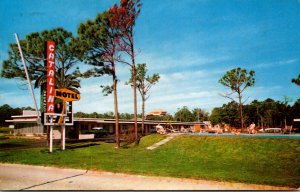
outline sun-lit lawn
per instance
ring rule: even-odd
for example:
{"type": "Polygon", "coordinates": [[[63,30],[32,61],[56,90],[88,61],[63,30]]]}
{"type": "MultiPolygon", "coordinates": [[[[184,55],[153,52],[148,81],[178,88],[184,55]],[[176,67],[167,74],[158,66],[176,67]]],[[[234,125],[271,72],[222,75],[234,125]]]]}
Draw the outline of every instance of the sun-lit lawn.
{"type": "MultiPolygon", "coordinates": [[[[142,138],[139,146],[130,146],[127,148],[115,149],[114,143],[94,142],[89,142],[74,144],[67,144],[67,150],[63,151],[56,149],[51,155],[45,146],[26,149],[5,150],[0,152],[0,161],[3,162],[66,167],[110,171],[149,175],[154,175],[189,178],[208,179],[223,181],[230,181],[296,187],[300,187],[300,143],[299,139],[278,139],[256,138],[242,138],[210,137],[180,136],[163,145],[152,151],[145,148],[163,139],[162,135],[152,135],[142,138]]],[[[0,147],[9,145],[31,142],[28,140],[8,139],[0,140],[0,147]]]]}

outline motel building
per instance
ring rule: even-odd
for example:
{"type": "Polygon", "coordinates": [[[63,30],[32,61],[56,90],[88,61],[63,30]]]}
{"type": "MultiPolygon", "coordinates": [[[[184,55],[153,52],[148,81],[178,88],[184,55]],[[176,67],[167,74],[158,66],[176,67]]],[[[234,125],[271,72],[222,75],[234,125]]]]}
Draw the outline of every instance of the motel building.
{"type": "MultiPolygon", "coordinates": [[[[96,129],[104,129],[109,135],[114,136],[115,132],[115,119],[89,118],[73,118],[73,126],[66,126],[66,138],[71,139],[76,139],[80,140],[85,139],[93,139],[95,135],[91,133],[96,129]]],[[[14,135],[33,136],[46,136],[47,130],[47,126],[42,126],[37,124],[37,116],[35,111],[24,110],[22,115],[14,116],[11,117],[11,120],[6,120],[6,122],[10,123],[10,128],[13,128],[14,135]]],[[[145,120],[144,123],[145,133],[151,134],[152,133],[156,133],[156,126],[159,124],[166,128],[171,128],[179,130],[183,127],[183,128],[187,128],[194,127],[200,129],[206,128],[206,124],[202,122],[193,122],[163,121],[149,120],[145,120]]],[[[124,134],[134,127],[134,120],[124,120],[120,119],[119,124],[120,134],[124,134]]],[[[60,139],[60,127],[54,126],[54,139],[60,139]]],[[[142,134],[142,119],[138,119],[138,132],[142,134]]],[[[164,110],[162,113],[165,114],[164,110]]]]}

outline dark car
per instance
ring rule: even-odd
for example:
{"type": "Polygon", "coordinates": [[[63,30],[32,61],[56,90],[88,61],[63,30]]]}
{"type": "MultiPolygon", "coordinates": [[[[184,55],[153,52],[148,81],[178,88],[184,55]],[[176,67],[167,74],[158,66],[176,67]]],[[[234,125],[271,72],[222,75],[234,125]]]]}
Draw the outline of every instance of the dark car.
{"type": "Polygon", "coordinates": [[[95,128],[94,127],[92,133],[93,133],[95,137],[95,138],[99,138],[104,136],[108,136],[108,134],[109,134],[107,130],[102,128],[102,127],[97,128],[99,127],[95,128]]]}
{"type": "Polygon", "coordinates": [[[292,131],[296,133],[299,133],[300,131],[300,121],[296,121],[294,120],[292,127],[293,128],[292,131]]]}

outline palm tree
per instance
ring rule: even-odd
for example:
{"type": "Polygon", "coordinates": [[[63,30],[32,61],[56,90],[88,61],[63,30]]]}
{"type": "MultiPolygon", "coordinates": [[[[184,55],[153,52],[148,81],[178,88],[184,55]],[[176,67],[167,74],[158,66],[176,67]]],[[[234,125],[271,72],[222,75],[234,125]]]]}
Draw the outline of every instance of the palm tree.
{"type": "MultiPolygon", "coordinates": [[[[57,89],[60,88],[66,88],[77,93],[79,93],[78,88],[80,88],[80,80],[73,74],[64,74],[64,72],[63,68],[59,68],[57,72],[56,74],[55,72],[55,86],[57,89]]],[[[45,66],[45,68],[38,69],[45,73],[44,74],[38,77],[35,82],[34,88],[43,87],[43,85],[45,85],[47,81],[47,77],[46,72],[47,70],[45,66]]]]}
{"type": "MultiPolygon", "coordinates": [[[[81,80],[77,79],[76,75],[72,74],[65,74],[63,68],[59,68],[57,72],[55,74],[55,88],[58,89],[62,88],[66,88],[77,93],[79,93],[78,88],[80,88],[80,81],[81,80]]],[[[46,89],[47,76],[46,71],[47,71],[46,67],[43,67],[38,69],[42,72],[44,72],[44,74],[38,77],[35,82],[34,88],[42,87],[41,88],[42,98],[46,89]]],[[[66,102],[63,101],[58,101],[58,103],[61,103],[62,102],[62,109],[61,114],[65,113],[66,106],[66,102]]],[[[63,119],[62,116],[57,123],[61,123],[63,119]]]]}

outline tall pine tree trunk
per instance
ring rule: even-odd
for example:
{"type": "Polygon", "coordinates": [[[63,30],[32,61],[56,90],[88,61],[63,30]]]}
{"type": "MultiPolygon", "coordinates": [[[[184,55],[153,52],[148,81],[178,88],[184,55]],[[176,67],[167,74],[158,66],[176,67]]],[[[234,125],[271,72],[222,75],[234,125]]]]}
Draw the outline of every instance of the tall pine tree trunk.
{"type": "Polygon", "coordinates": [[[117,80],[115,72],[115,68],[113,65],[113,87],[114,101],[114,105],[115,121],[115,134],[116,148],[120,148],[120,144],[119,127],[119,119],[118,106],[117,89],[117,80]]]}
{"type": "Polygon", "coordinates": [[[239,106],[240,116],[241,127],[241,131],[243,131],[244,127],[243,112],[243,108],[241,95],[238,91],[239,106]]]}
{"type": "MultiPolygon", "coordinates": [[[[142,96],[142,134],[144,134],[145,132],[144,124],[145,118],[145,98],[146,97],[142,96]]],[[[147,134],[147,132],[145,133],[147,134]]]]}
{"type": "Polygon", "coordinates": [[[138,132],[137,117],[137,98],[136,83],[136,70],[134,62],[134,58],[131,60],[133,61],[132,68],[132,73],[133,85],[134,101],[134,127],[135,137],[135,141],[138,141],[138,132]]]}
{"type": "Polygon", "coordinates": [[[132,76],[133,84],[134,102],[134,127],[135,137],[136,145],[138,142],[138,133],[137,116],[137,94],[136,77],[136,73],[135,56],[134,46],[133,37],[133,32],[131,29],[130,33],[131,41],[130,45],[131,51],[132,69],[132,76]]]}

